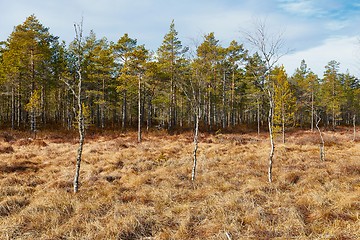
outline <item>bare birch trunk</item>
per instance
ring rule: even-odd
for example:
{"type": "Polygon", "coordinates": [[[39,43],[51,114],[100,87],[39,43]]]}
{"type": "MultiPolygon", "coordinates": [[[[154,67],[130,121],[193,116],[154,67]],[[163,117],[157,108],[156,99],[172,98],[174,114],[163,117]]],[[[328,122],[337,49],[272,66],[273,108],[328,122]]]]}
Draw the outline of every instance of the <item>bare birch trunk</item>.
{"type": "Polygon", "coordinates": [[[316,122],[316,127],[319,133],[321,142],[320,143],[320,159],[321,161],[325,161],[325,154],[324,141],[322,133],[318,125],[320,123],[321,119],[321,117],[316,114],[317,121],[316,122]]]}
{"type": "Polygon", "coordinates": [[[269,134],[271,147],[270,150],[269,158],[268,175],[268,180],[270,184],[272,181],[272,174],[273,160],[275,145],[274,146],[273,131],[273,113],[274,105],[272,93],[271,93],[269,89],[269,107],[270,105],[268,121],[269,129],[269,134]]]}
{"type": "MultiPolygon", "coordinates": [[[[78,97],[78,103],[79,111],[78,116],[79,120],[78,121],[79,141],[79,145],[77,153],[76,164],[75,175],[74,179],[74,183],[73,187],[74,189],[74,193],[77,193],[78,191],[79,185],[79,181],[80,169],[82,157],[83,146],[85,137],[84,120],[83,111],[82,102],[80,97],[78,97]]],[[[81,94],[81,89],[81,77],[79,77],[79,94],[81,94]]]]}
{"type": "Polygon", "coordinates": [[[81,96],[82,98],[82,87],[81,60],[82,56],[81,55],[82,27],[82,23],[81,21],[81,25],[75,25],[76,38],[78,46],[77,72],[78,78],[78,92],[76,96],[77,97],[78,113],[78,121],[79,141],[79,145],[77,153],[76,164],[73,186],[74,193],[78,193],[79,183],[80,168],[81,164],[83,147],[85,136],[85,124],[83,110],[83,106],[81,96]]]}
{"type": "Polygon", "coordinates": [[[195,117],[196,117],[195,121],[195,125],[194,142],[193,159],[193,165],[191,179],[193,183],[195,180],[196,175],[197,159],[198,142],[199,124],[200,112],[200,108],[201,107],[197,106],[195,117]]]}

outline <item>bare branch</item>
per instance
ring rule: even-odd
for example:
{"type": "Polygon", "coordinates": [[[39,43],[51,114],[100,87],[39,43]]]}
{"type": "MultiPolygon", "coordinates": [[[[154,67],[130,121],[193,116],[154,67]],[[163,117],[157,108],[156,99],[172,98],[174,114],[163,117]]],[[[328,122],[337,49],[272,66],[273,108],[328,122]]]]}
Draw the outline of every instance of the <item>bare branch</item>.
{"type": "Polygon", "coordinates": [[[266,62],[268,69],[268,71],[276,65],[280,58],[289,53],[291,51],[288,49],[284,50],[285,43],[283,37],[283,32],[277,33],[279,34],[273,33],[268,33],[267,30],[266,21],[259,20],[254,23],[255,31],[242,30],[242,32],[249,44],[253,46],[263,57],[266,62]]]}
{"type": "Polygon", "coordinates": [[[63,82],[64,82],[64,83],[72,93],[75,97],[77,100],[78,98],[78,96],[75,91],[73,87],[74,86],[70,86],[72,85],[66,80],[60,77],[59,80],[63,82]]]}

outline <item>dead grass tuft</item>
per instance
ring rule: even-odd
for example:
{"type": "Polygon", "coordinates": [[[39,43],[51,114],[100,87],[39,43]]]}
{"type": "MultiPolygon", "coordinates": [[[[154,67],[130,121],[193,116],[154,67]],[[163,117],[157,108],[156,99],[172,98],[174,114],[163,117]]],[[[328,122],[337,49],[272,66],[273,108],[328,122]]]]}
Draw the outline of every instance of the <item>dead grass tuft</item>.
{"type": "Polygon", "coordinates": [[[13,214],[19,211],[30,203],[29,200],[28,200],[24,197],[12,196],[14,197],[9,197],[1,202],[0,203],[0,216],[3,217],[13,214]]]}
{"type": "Polygon", "coordinates": [[[0,165],[0,171],[6,173],[22,172],[29,171],[37,172],[39,169],[38,164],[34,162],[28,161],[20,161],[22,162],[17,162],[10,164],[4,165],[0,165]]]}
{"type": "Polygon", "coordinates": [[[2,154],[7,153],[7,154],[15,152],[13,147],[11,145],[3,144],[0,143],[0,154],[2,154]]]}
{"type": "Polygon", "coordinates": [[[349,164],[341,167],[341,172],[345,175],[347,176],[350,175],[360,176],[360,163],[351,163],[353,164],[349,164]]]}
{"type": "Polygon", "coordinates": [[[31,144],[32,143],[32,139],[28,138],[20,138],[22,139],[18,139],[14,144],[14,145],[19,146],[27,146],[31,144]]]}
{"type": "Polygon", "coordinates": [[[8,142],[12,142],[15,141],[15,137],[11,134],[7,132],[3,132],[1,133],[0,134],[0,141],[8,142]]]}
{"type": "Polygon", "coordinates": [[[285,179],[284,179],[287,184],[297,184],[301,178],[301,176],[302,174],[298,172],[291,172],[293,173],[288,173],[285,177],[285,179]]]}
{"type": "Polygon", "coordinates": [[[33,140],[31,144],[35,146],[41,147],[45,147],[49,145],[48,144],[42,140],[38,139],[34,139],[36,140],[33,140]]]}

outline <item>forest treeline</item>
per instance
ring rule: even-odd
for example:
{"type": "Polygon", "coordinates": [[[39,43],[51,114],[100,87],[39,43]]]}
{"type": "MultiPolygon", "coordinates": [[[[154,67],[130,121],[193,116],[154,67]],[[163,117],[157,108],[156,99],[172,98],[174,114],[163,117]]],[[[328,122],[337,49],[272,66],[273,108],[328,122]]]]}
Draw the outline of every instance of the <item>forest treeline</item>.
{"type": "MultiPolygon", "coordinates": [[[[6,41],[0,43],[0,128],[25,129],[33,130],[47,128],[71,129],[75,126],[78,107],[71,86],[75,86],[77,82],[76,61],[81,63],[83,86],[83,95],[82,104],[87,126],[102,129],[128,129],[137,126],[139,117],[143,128],[162,128],[170,130],[192,128],[196,116],[200,117],[200,126],[203,130],[214,131],[221,129],[231,129],[240,125],[256,130],[266,126],[268,119],[269,100],[265,91],[267,66],[258,53],[250,54],[243,44],[234,40],[227,46],[221,46],[213,33],[204,35],[201,43],[191,49],[182,45],[173,21],[168,32],[163,38],[163,42],[156,51],[151,51],[126,34],[120,37],[117,42],[110,42],[105,37],[99,39],[93,31],[85,36],[80,48],[75,48],[76,40],[67,44],[49,32],[49,28],[42,25],[35,15],[30,15],[23,24],[17,25],[6,41]]],[[[317,119],[322,119],[321,124],[334,128],[338,125],[346,125],[355,124],[360,111],[360,85],[357,77],[339,71],[339,63],[333,59],[325,66],[323,76],[315,75],[303,60],[292,76],[289,76],[283,66],[276,66],[270,72],[272,88],[274,92],[274,125],[277,130],[293,127],[314,128],[317,119]]]]}

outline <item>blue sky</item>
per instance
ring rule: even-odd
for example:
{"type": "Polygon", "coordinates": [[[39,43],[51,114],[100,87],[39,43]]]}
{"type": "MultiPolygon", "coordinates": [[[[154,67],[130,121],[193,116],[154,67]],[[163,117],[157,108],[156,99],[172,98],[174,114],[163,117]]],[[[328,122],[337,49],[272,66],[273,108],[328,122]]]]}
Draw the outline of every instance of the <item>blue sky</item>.
{"type": "Polygon", "coordinates": [[[0,40],[6,40],[12,31],[14,26],[22,23],[30,14],[35,14],[44,26],[49,27],[52,34],[69,43],[74,37],[73,23],[80,21],[84,16],[84,27],[86,35],[92,28],[99,38],[105,36],[111,41],[115,41],[126,33],[151,50],[156,50],[160,45],[164,36],[168,31],[171,20],[175,19],[175,25],[183,45],[194,46],[194,42],[201,42],[204,34],[214,32],[217,39],[225,46],[233,39],[247,45],[241,32],[245,30],[252,30],[254,21],[266,19],[266,24],[269,31],[275,33],[282,32],[287,48],[292,49],[291,53],[283,57],[280,61],[285,67],[289,74],[293,73],[303,58],[314,72],[322,76],[326,64],[331,60],[340,61],[342,73],[349,69],[351,74],[360,77],[360,1],[322,0],[197,0],[174,1],[170,0],[72,0],[11,0],[0,0],[0,40]]]}

